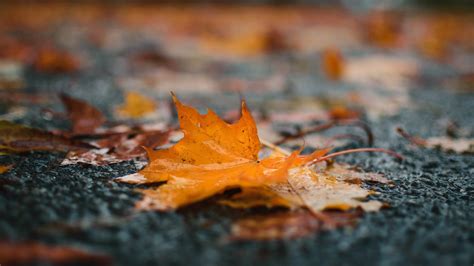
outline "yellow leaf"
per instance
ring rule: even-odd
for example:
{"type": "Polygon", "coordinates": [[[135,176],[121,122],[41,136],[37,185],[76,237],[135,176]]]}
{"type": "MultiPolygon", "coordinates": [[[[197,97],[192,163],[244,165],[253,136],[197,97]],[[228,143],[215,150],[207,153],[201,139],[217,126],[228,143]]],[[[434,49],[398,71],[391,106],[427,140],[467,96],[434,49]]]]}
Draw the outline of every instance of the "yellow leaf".
{"type": "Polygon", "coordinates": [[[130,118],[140,118],[146,116],[146,115],[154,112],[156,108],[156,103],[144,96],[136,92],[127,92],[125,96],[125,103],[117,108],[117,112],[120,116],[130,118]]]}

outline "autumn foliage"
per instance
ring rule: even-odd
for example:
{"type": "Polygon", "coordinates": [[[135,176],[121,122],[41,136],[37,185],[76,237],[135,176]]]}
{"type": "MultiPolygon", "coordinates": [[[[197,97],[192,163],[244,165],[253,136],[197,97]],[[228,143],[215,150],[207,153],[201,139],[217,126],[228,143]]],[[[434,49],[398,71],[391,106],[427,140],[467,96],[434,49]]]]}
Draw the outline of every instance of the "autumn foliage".
{"type": "MultiPolygon", "coordinates": [[[[338,178],[334,171],[341,167],[328,167],[322,172],[314,171],[310,165],[323,158],[330,149],[317,150],[310,155],[301,155],[296,151],[287,156],[276,153],[260,160],[259,155],[261,145],[254,120],[244,100],[241,106],[241,118],[233,124],[229,124],[221,119],[211,109],[204,115],[199,114],[196,110],[183,104],[173,94],[181,129],[185,136],[176,145],[169,148],[155,151],[147,148],[149,164],[139,173],[117,178],[121,182],[150,184],[152,183],[167,182],[157,188],[142,189],[145,198],[136,206],[140,209],[172,210],[210,197],[232,188],[241,188],[243,192],[223,203],[232,207],[250,207],[258,205],[267,206],[306,207],[315,212],[328,208],[346,210],[359,206],[368,211],[376,210],[382,206],[377,201],[364,202],[358,201],[371,193],[357,185],[345,182],[344,178],[338,178]]],[[[355,172],[345,171],[350,176],[355,172]]]]}

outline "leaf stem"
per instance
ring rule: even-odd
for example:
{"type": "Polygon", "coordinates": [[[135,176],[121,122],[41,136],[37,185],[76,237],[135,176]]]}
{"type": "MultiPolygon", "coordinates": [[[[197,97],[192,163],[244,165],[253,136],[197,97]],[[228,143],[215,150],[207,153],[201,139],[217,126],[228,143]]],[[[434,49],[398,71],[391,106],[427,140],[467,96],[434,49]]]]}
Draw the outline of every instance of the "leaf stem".
{"type": "Polygon", "coordinates": [[[393,151],[387,149],[381,148],[359,148],[355,149],[350,149],[338,152],[335,152],[318,158],[308,163],[308,165],[311,165],[321,161],[323,161],[342,155],[358,152],[383,152],[395,157],[400,160],[403,160],[403,156],[393,151]]]}

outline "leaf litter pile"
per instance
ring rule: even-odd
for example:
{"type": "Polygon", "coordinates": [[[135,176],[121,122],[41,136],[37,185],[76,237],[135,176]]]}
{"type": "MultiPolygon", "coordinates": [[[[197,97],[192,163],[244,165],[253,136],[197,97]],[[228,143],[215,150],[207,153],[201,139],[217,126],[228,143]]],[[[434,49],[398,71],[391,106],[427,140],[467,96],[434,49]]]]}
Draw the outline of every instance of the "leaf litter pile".
{"type": "MultiPolygon", "coordinates": [[[[464,94],[468,100],[472,91],[472,65],[468,62],[474,45],[468,37],[473,22],[461,14],[407,14],[375,9],[364,16],[337,9],[287,7],[202,7],[194,8],[119,6],[114,8],[82,4],[77,10],[60,4],[26,10],[16,6],[0,10],[0,193],[10,201],[11,189],[24,184],[27,188],[21,196],[29,207],[28,195],[46,195],[45,188],[29,187],[30,182],[57,183],[51,193],[75,189],[71,198],[79,195],[80,204],[100,209],[98,217],[79,219],[76,209],[68,221],[48,221],[32,233],[40,236],[49,230],[64,230],[73,234],[84,227],[126,225],[142,214],[166,215],[181,217],[189,212],[210,216],[216,209],[231,221],[219,237],[225,244],[315,237],[321,230],[338,234],[338,228],[355,228],[364,215],[369,218],[402,209],[405,205],[391,206],[390,194],[402,189],[410,197],[406,182],[397,182],[407,177],[396,171],[416,166],[413,154],[448,158],[443,167],[431,161],[421,168],[428,173],[431,166],[450,168],[446,164],[452,157],[465,161],[474,152],[473,132],[466,119],[459,125],[449,113],[412,125],[405,113],[442,113],[436,103],[426,103],[421,95],[431,95],[434,92],[417,88],[425,86],[442,86],[444,94],[464,94]],[[111,217],[107,207],[97,205],[95,199],[81,199],[90,195],[98,185],[135,195],[129,207],[120,207],[120,217],[111,217]],[[45,174],[71,170],[82,182],[92,175],[92,182],[79,187],[70,184],[69,173],[53,178],[45,174]],[[23,173],[27,161],[42,170],[38,172],[23,173]],[[31,158],[52,156],[53,162],[44,163],[31,158]],[[350,154],[353,164],[342,163],[338,158],[350,154]],[[392,168],[367,167],[381,161],[392,168]],[[216,107],[203,112],[193,107],[216,107]],[[360,153],[376,153],[376,156],[363,156],[360,153]],[[51,40],[44,41],[46,31],[51,40]],[[241,96],[240,107],[235,100],[241,96]]],[[[47,244],[28,239],[0,239],[0,263],[113,264],[108,256],[78,246],[47,244]]],[[[128,196],[103,194],[111,205],[128,196]]],[[[53,199],[60,204],[69,205],[71,202],[59,197],[53,199]]],[[[470,188],[460,188],[461,201],[470,188]]],[[[0,229],[8,231],[9,225],[0,223],[0,229]]],[[[459,186],[454,176],[449,185],[459,186]]],[[[426,194],[437,200],[439,193],[426,194]]],[[[51,213],[40,205],[41,213],[51,213]]]]}

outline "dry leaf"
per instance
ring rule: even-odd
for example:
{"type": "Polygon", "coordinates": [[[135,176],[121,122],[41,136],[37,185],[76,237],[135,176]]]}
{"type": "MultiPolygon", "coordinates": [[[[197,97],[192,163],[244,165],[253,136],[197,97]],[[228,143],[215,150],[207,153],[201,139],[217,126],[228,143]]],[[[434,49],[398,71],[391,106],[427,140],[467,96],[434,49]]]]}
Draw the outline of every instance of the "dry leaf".
{"type": "Polygon", "coordinates": [[[178,113],[181,128],[184,134],[184,138],[171,148],[156,151],[148,150],[149,165],[138,174],[129,175],[118,179],[119,181],[133,183],[152,183],[168,181],[156,189],[147,189],[143,191],[145,198],[138,204],[138,208],[164,210],[175,209],[184,205],[199,201],[230,188],[260,187],[270,184],[285,181],[289,168],[303,164],[323,155],[326,151],[319,151],[307,156],[298,156],[296,152],[287,158],[283,157],[274,157],[258,160],[258,153],[260,149],[260,144],[255,123],[245,103],[242,101],[242,115],[239,121],[234,124],[228,124],[222,120],[210,109],[206,115],[201,115],[193,108],[183,105],[177,98],[173,96],[178,113]]]}
{"type": "Polygon", "coordinates": [[[412,143],[418,146],[434,149],[439,149],[446,152],[454,152],[462,154],[464,153],[468,154],[470,153],[474,153],[474,139],[464,138],[439,137],[433,137],[425,139],[408,134],[405,130],[401,128],[397,128],[397,132],[412,143]]]}
{"type": "Polygon", "coordinates": [[[74,265],[78,264],[85,265],[112,265],[112,259],[105,255],[90,252],[70,247],[62,246],[52,246],[36,242],[29,242],[17,243],[5,241],[0,241],[0,260],[3,265],[41,265],[45,264],[50,265],[74,265]]]}
{"type": "Polygon", "coordinates": [[[400,36],[400,29],[401,25],[400,21],[400,17],[396,14],[385,11],[377,11],[372,14],[368,18],[364,27],[367,39],[371,43],[377,46],[385,48],[390,48],[395,46],[398,44],[400,36]]]}
{"type": "Polygon", "coordinates": [[[118,178],[118,181],[132,183],[145,183],[168,182],[160,187],[143,190],[144,199],[136,205],[138,209],[168,210],[199,201],[231,188],[240,188],[244,191],[223,203],[233,207],[278,206],[290,207],[301,206],[317,212],[330,208],[344,210],[360,207],[368,211],[378,210],[383,204],[377,201],[364,202],[361,200],[372,193],[348,181],[347,174],[352,173],[348,169],[330,172],[328,167],[319,172],[313,171],[313,167],[303,165],[324,155],[330,150],[320,150],[304,157],[294,151],[289,157],[273,156],[259,160],[257,158],[260,146],[255,123],[244,101],[242,105],[242,114],[240,120],[234,124],[228,124],[222,120],[210,109],[206,115],[201,115],[193,108],[184,105],[173,95],[181,127],[184,134],[183,139],[171,148],[155,151],[147,150],[150,164],[139,173],[118,178]]]}
{"type": "Polygon", "coordinates": [[[343,212],[327,211],[322,213],[325,219],[323,220],[317,218],[312,213],[307,211],[285,212],[267,215],[262,215],[240,219],[233,223],[231,230],[231,234],[228,239],[232,241],[261,240],[292,239],[309,236],[321,230],[326,230],[346,226],[351,226],[355,224],[358,217],[362,215],[361,211],[355,210],[350,212],[343,212]]]}
{"type": "Polygon", "coordinates": [[[115,135],[90,143],[99,148],[86,151],[70,151],[60,165],[68,165],[80,163],[95,165],[107,165],[145,156],[146,154],[144,147],[151,149],[163,144],[168,140],[169,132],[157,131],[150,131],[137,134],[133,137],[129,138],[129,133],[115,135]]]}
{"type": "Polygon", "coordinates": [[[0,165],[0,174],[1,174],[5,173],[11,169],[12,165],[0,165]]]}
{"type": "Polygon", "coordinates": [[[63,137],[51,134],[51,133],[5,121],[0,121],[0,151],[15,152],[23,152],[35,150],[65,151],[92,148],[89,145],[63,137]]]}
{"type": "Polygon", "coordinates": [[[156,103],[152,100],[136,92],[127,92],[125,96],[125,103],[121,106],[116,109],[119,116],[127,118],[139,118],[143,117],[148,114],[153,113],[156,109],[156,103]]]}
{"type": "Polygon", "coordinates": [[[474,139],[470,139],[464,138],[455,139],[447,137],[432,137],[425,140],[426,141],[425,146],[429,148],[438,149],[448,152],[453,152],[462,154],[463,153],[474,153],[474,139]]]}
{"type": "Polygon", "coordinates": [[[342,120],[357,119],[360,117],[360,113],[343,105],[334,105],[336,106],[332,106],[328,111],[328,114],[331,119],[338,120],[342,120]]]}
{"type": "Polygon", "coordinates": [[[358,185],[338,180],[338,179],[328,175],[324,172],[317,173],[308,168],[292,168],[288,177],[288,182],[293,190],[296,192],[303,202],[304,205],[314,212],[318,212],[327,209],[349,210],[353,208],[360,207],[366,211],[378,211],[383,205],[381,202],[373,200],[367,202],[361,201],[369,195],[373,194],[372,192],[363,188],[358,185]]]}
{"type": "Polygon", "coordinates": [[[71,165],[80,163],[94,165],[98,166],[111,164],[118,163],[124,161],[123,159],[119,158],[115,153],[109,153],[110,149],[105,148],[103,149],[94,149],[86,151],[72,151],[67,154],[65,159],[61,163],[61,165],[71,165]]]}
{"type": "Polygon", "coordinates": [[[86,135],[95,133],[95,130],[99,127],[105,122],[105,118],[101,111],[82,100],[73,98],[65,94],[61,94],[60,97],[63,104],[67,110],[67,114],[72,123],[72,129],[71,133],[74,135],[86,135]]]}
{"type": "Polygon", "coordinates": [[[75,56],[67,52],[61,51],[51,48],[46,48],[40,50],[37,55],[33,64],[36,70],[44,72],[55,73],[70,73],[75,72],[80,69],[80,64],[79,59],[75,56]]]}

